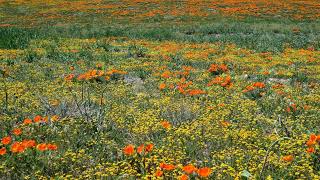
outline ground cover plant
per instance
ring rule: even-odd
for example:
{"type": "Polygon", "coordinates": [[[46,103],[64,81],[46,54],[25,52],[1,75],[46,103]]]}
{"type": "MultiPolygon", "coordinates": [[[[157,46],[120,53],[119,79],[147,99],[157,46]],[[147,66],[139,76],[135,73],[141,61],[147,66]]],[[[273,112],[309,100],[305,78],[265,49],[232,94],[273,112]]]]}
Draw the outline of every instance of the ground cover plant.
{"type": "Polygon", "coordinates": [[[36,1],[12,1],[0,0],[0,175],[1,179],[194,179],[319,179],[320,173],[320,42],[320,3],[314,0],[304,1],[287,0],[270,2],[264,0],[252,1],[245,0],[235,1],[183,1],[135,0],[105,1],[101,0],[87,1],[36,1]]]}

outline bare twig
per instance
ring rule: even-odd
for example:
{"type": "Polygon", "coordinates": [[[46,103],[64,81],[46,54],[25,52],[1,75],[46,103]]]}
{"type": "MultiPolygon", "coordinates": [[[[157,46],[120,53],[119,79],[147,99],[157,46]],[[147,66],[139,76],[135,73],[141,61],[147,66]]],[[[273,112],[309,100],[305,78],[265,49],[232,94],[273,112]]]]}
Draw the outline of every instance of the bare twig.
{"type": "Polygon", "coordinates": [[[287,137],[291,137],[290,133],[288,129],[285,125],[283,121],[281,120],[281,116],[279,116],[278,119],[281,126],[284,130],[287,137]]]}
{"type": "Polygon", "coordinates": [[[259,179],[263,178],[262,177],[263,172],[265,168],[269,154],[271,151],[273,147],[274,146],[279,143],[279,142],[283,140],[287,140],[291,138],[289,137],[283,137],[279,139],[274,142],[270,145],[264,158],[264,160],[262,168],[260,172],[260,176],[259,174],[260,178],[259,179]]]}
{"type": "Polygon", "coordinates": [[[86,117],[87,121],[89,117],[88,117],[86,113],[85,116],[81,109],[79,103],[78,103],[76,95],[74,95],[71,88],[69,88],[70,93],[71,93],[73,98],[80,113],[82,117],[86,117]]]}
{"type": "Polygon", "coordinates": [[[9,97],[8,94],[8,90],[5,78],[4,80],[4,85],[5,99],[5,109],[6,113],[8,110],[8,106],[9,102],[8,101],[9,97]]]}

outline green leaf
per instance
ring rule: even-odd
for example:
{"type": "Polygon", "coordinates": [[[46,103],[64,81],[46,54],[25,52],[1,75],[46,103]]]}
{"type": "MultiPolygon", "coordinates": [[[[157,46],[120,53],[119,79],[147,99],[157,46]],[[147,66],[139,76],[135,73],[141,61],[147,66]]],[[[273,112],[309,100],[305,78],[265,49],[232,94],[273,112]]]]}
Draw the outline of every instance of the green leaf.
{"type": "Polygon", "coordinates": [[[242,177],[248,178],[252,176],[247,170],[243,170],[241,174],[242,177]]]}

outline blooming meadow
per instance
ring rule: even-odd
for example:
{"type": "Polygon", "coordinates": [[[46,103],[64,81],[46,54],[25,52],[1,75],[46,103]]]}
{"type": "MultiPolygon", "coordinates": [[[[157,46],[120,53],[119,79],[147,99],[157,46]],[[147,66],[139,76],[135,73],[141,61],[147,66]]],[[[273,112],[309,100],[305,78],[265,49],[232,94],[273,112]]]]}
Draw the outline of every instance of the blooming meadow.
{"type": "Polygon", "coordinates": [[[228,179],[320,179],[320,49],[318,29],[319,5],[316,1],[287,1],[283,3],[260,0],[255,3],[251,1],[187,1],[176,4],[171,1],[141,0],[127,1],[56,1],[10,1],[0,0],[1,17],[0,34],[3,38],[0,43],[0,177],[6,179],[228,179]],[[156,29],[168,27],[164,23],[172,20],[176,22],[177,28],[162,32],[156,29]],[[101,23],[101,30],[96,26],[84,27],[92,21],[101,23]],[[291,23],[283,30],[281,21],[291,23]],[[132,30],[117,31],[117,27],[125,27],[132,30]],[[216,24],[204,26],[215,18],[216,24]],[[73,24],[79,24],[79,28],[73,29],[73,24]],[[110,29],[102,29],[109,23],[110,29]],[[197,19],[202,24],[197,28],[197,19]],[[52,23],[52,27],[43,25],[52,23]],[[29,19],[22,22],[20,18],[29,19]],[[249,26],[242,28],[243,23],[249,26]]]}

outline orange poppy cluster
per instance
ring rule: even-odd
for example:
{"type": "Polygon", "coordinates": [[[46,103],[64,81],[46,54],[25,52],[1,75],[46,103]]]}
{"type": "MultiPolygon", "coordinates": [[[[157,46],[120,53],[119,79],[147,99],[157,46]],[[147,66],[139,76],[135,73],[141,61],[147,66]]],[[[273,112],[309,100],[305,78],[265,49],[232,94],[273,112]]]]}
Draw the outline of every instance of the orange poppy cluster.
{"type": "Polygon", "coordinates": [[[163,128],[168,129],[172,126],[171,125],[169,121],[162,121],[161,124],[163,128]]]}
{"type": "Polygon", "coordinates": [[[288,113],[297,111],[297,107],[296,104],[293,103],[289,105],[286,110],[288,113]]]}
{"type": "Polygon", "coordinates": [[[178,91],[182,94],[186,94],[186,88],[187,88],[194,83],[191,82],[193,81],[186,81],[186,78],[182,78],[181,77],[180,82],[177,83],[177,87],[178,91]]]}
{"type": "Polygon", "coordinates": [[[167,70],[165,71],[161,74],[162,79],[163,78],[169,78],[173,75],[172,74],[169,70],[167,70]]]}
{"type": "Polygon", "coordinates": [[[164,90],[166,88],[166,84],[164,83],[160,83],[159,88],[160,90],[164,90]]]}
{"type": "MultiPolygon", "coordinates": [[[[238,0],[208,1],[194,0],[182,1],[178,4],[165,0],[118,0],[116,4],[114,1],[105,1],[97,0],[85,1],[81,0],[75,1],[60,0],[53,3],[39,4],[43,1],[33,1],[29,3],[25,3],[25,1],[15,1],[9,5],[17,9],[21,6],[25,6],[29,9],[39,9],[40,6],[44,11],[37,12],[33,12],[31,19],[30,14],[22,15],[18,14],[21,19],[25,19],[25,22],[19,22],[28,27],[32,27],[36,25],[40,25],[51,20],[59,20],[65,23],[78,23],[83,21],[83,15],[76,18],[70,16],[73,12],[86,13],[90,16],[95,15],[102,18],[98,21],[102,23],[119,22],[127,22],[131,20],[135,23],[142,22],[155,17],[167,15],[174,18],[174,22],[178,21],[180,23],[182,17],[191,17],[199,19],[206,19],[210,17],[219,16],[233,17],[241,19],[249,16],[263,18],[280,17],[293,19],[297,20],[316,19],[320,18],[319,2],[315,0],[300,1],[294,0],[279,1],[259,0],[254,1],[250,0],[238,0]]],[[[12,18],[9,14],[4,13],[3,18],[4,20],[0,26],[5,27],[13,25],[12,18]]],[[[1,4],[5,4],[2,8],[8,5],[5,3],[1,4]]],[[[71,52],[78,50],[68,50],[71,52]]]]}
{"type": "MultiPolygon", "coordinates": [[[[161,73],[160,77],[163,78],[167,79],[171,77],[185,77],[189,76],[191,72],[193,69],[193,67],[189,66],[182,66],[182,70],[180,71],[171,72],[170,70],[166,70],[161,73]]],[[[168,67],[162,67],[162,69],[166,69],[168,67]]]]}
{"type": "Polygon", "coordinates": [[[263,89],[267,86],[262,82],[257,82],[253,83],[253,84],[246,87],[243,91],[244,93],[254,91],[256,89],[263,89]]]}
{"type": "Polygon", "coordinates": [[[282,160],[286,162],[290,162],[294,160],[294,159],[293,155],[285,155],[287,156],[284,156],[283,155],[282,160]]]}
{"type": "Polygon", "coordinates": [[[222,87],[226,88],[230,88],[234,85],[233,84],[231,81],[231,77],[229,76],[223,77],[217,76],[219,77],[216,77],[210,81],[207,85],[208,86],[216,85],[220,85],[222,87]]]}
{"type": "MultiPolygon", "coordinates": [[[[187,176],[190,175],[196,174],[201,177],[205,177],[203,178],[210,176],[212,172],[211,168],[205,167],[197,169],[194,165],[190,164],[187,165],[182,167],[182,171],[185,173],[178,179],[186,179],[190,178],[187,176]]],[[[135,153],[140,154],[146,154],[152,151],[154,147],[155,146],[151,143],[145,145],[143,144],[142,144],[136,148],[133,144],[130,144],[126,146],[122,149],[123,153],[127,156],[131,156],[135,154],[135,153]]],[[[160,163],[159,168],[155,173],[155,176],[159,177],[163,176],[164,172],[168,171],[172,171],[176,169],[178,167],[172,164],[166,163],[162,162],[164,163],[160,163]]]]}
{"type": "MultiPolygon", "coordinates": [[[[28,149],[35,148],[40,151],[51,150],[49,151],[54,151],[58,149],[58,147],[56,144],[48,143],[43,143],[37,144],[35,140],[30,140],[26,139],[21,141],[17,141],[13,142],[13,140],[12,136],[6,136],[1,139],[1,144],[5,146],[11,144],[10,149],[11,153],[21,153],[27,150],[28,149]]],[[[39,115],[36,115],[33,119],[27,118],[22,122],[22,125],[29,125],[35,123],[44,123],[48,121],[48,116],[43,117],[39,115]]],[[[21,135],[22,135],[23,131],[21,128],[14,128],[11,133],[13,135],[17,137],[21,135]]],[[[3,155],[7,153],[7,148],[3,146],[0,150],[0,155],[3,155]]],[[[59,119],[59,116],[55,115],[50,118],[51,121],[55,121],[59,119]]]]}
{"type": "MultiPolygon", "coordinates": [[[[209,177],[210,176],[212,172],[211,168],[206,167],[200,168],[198,168],[191,164],[189,164],[187,165],[182,167],[182,171],[185,173],[178,178],[181,179],[189,179],[189,175],[193,175],[197,174],[199,176],[203,178],[209,177]]],[[[162,163],[160,163],[160,169],[157,170],[155,174],[155,176],[159,177],[163,176],[164,172],[167,171],[171,171],[177,168],[176,167],[176,166],[172,164],[162,163]]]]}
{"type": "Polygon", "coordinates": [[[22,129],[20,128],[16,128],[11,132],[15,135],[18,136],[22,134],[22,129]]]}
{"type": "Polygon", "coordinates": [[[185,91],[187,95],[194,96],[199,95],[206,94],[206,92],[200,89],[191,89],[193,90],[190,89],[185,91]]]}
{"type": "Polygon", "coordinates": [[[188,81],[188,83],[185,78],[181,78],[179,83],[177,83],[177,89],[179,92],[180,93],[184,95],[194,96],[203,94],[207,94],[206,93],[204,90],[198,89],[187,89],[189,86],[193,84],[192,81],[188,81]]]}
{"type": "MultiPolygon", "coordinates": [[[[49,118],[48,116],[45,116],[43,117],[39,115],[36,115],[33,119],[33,120],[29,118],[24,119],[23,123],[21,124],[26,125],[28,125],[34,123],[44,123],[48,122],[49,118]]],[[[51,121],[55,121],[59,120],[59,116],[58,115],[54,115],[50,117],[50,119],[51,121]]]]}
{"type": "Polygon", "coordinates": [[[123,148],[123,153],[128,156],[130,156],[136,153],[134,152],[137,152],[139,154],[146,154],[152,151],[154,147],[155,146],[151,143],[147,144],[146,145],[142,144],[136,148],[135,147],[134,145],[130,144],[123,148]]]}
{"type": "Polygon", "coordinates": [[[193,70],[195,69],[191,66],[182,66],[182,71],[177,74],[181,74],[181,75],[185,76],[189,75],[192,70],[193,70]]]}
{"type": "Polygon", "coordinates": [[[211,64],[208,70],[209,72],[215,75],[221,74],[228,71],[228,66],[224,64],[219,65],[217,64],[211,64]]]}
{"type": "MultiPolygon", "coordinates": [[[[228,75],[225,77],[221,76],[217,76],[210,81],[207,85],[208,86],[216,85],[220,85],[221,87],[229,89],[230,88],[234,85],[233,84],[231,81],[231,77],[232,76],[228,75]]],[[[224,64],[211,64],[208,70],[212,75],[219,75],[228,71],[229,71],[228,66],[224,64]]]]}
{"type": "Polygon", "coordinates": [[[70,74],[65,76],[65,80],[70,81],[74,79],[75,77],[75,75],[74,74],[70,74]]]}
{"type": "Polygon", "coordinates": [[[167,87],[174,90],[175,86],[179,93],[180,93],[184,95],[194,96],[204,94],[206,94],[206,92],[200,89],[188,89],[189,86],[193,84],[192,81],[187,81],[187,77],[191,74],[189,73],[194,69],[190,66],[183,66],[181,71],[173,72],[166,70],[162,73],[161,73],[160,77],[166,79],[173,77],[181,77],[179,82],[176,85],[172,84],[171,83],[168,87],[165,83],[160,83],[159,85],[159,89],[161,90],[165,90],[167,87]]]}
{"type": "Polygon", "coordinates": [[[40,143],[42,144],[39,144],[35,147],[40,151],[51,150],[52,151],[57,150],[58,146],[57,148],[57,145],[48,143],[49,144],[45,143],[40,143]]]}
{"type": "Polygon", "coordinates": [[[315,146],[318,145],[319,145],[320,139],[320,133],[319,135],[311,134],[309,138],[309,139],[306,144],[308,148],[307,148],[306,152],[310,154],[315,153],[316,149],[315,151],[315,146]]]}
{"type": "MultiPolygon", "coordinates": [[[[3,137],[1,140],[2,145],[6,146],[11,144],[10,149],[11,152],[14,153],[22,153],[29,148],[35,148],[35,146],[37,150],[42,151],[49,150],[54,151],[58,149],[57,145],[55,144],[47,143],[49,144],[43,143],[37,145],[35,140],[27,140],[27,139],[20,141],[13,142],[11,136],[5,136],[7,137],[3,137]]],[[[11,132],[15,135],[18,136],[22,134],[22,130],[18,128],[19,129],[15,129],[11,132]]],[[[7,149],[6,147],[2,147],[1,149],[0,147],[0,155],[4,155],[7,153],[7,149]]]]}
{"type": "Polygon", "coordinates": [[[88,71],[84,73],[79,75],[77,78],[77,80],[90,80],[94,79],[99,78],[105,75],[105,72],[104,72],[100,70],[88,70],[88,71]]]}
{"type": "Polygon", "coordinates": [[[113,77],[118,75],[122,75],[127,74],[127,72],[115,69],[110,70],[106,72],[100,70],[92,69],[94,70],[89,70],[86,72],[77,76],[77,79],[75,74],[70,74],[65,77],[65,80],[70,81],[74,80],[75,78],[79,81],[90,80],[104,80],[108,81],[109,80],[113,77]]]}

